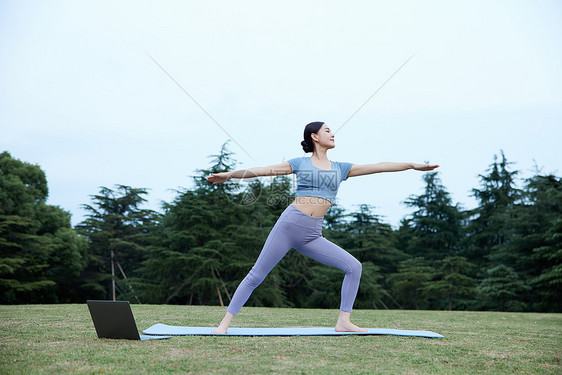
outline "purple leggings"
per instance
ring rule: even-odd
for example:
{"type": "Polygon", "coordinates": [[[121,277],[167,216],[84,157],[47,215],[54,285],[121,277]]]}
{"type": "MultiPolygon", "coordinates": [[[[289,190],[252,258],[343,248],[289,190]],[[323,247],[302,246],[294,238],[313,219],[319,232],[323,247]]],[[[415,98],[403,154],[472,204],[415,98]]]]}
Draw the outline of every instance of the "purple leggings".
{"type": "Polygon", "coordinates": [[[303,254],[324,264],[338,268],[345,272],[341,293],[341,300],[340,311],[351,312],[358,290],[362,268],[361,263],[345,250],[322,237],[322,229],[323,217],[314,217],[304,213],[294,206],[290,204],[281,215],[270,233],[256,262],[250,271],[238,287],[226,311],[235,315],[246,302],[255,288],[261,283],[273,268],[286,254],[292,248],[303,254]]]}

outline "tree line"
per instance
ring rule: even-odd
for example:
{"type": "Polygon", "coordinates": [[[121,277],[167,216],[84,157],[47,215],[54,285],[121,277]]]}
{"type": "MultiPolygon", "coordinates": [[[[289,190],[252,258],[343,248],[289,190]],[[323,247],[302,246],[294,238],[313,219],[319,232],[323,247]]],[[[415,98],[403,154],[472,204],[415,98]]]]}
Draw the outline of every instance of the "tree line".
{"type": "MultiPolygon", "coordinates": [[[[39,166],[16,160],[7,151],[0,154],[0,304],[83,302],[88,299],[111,299],[115,289],[116,298],[141,303],[227,305],[235,289],[256,260],[271,228],[293,196],[292,182],[288,176],[212,185],[204,178],[212,173],[236,169],[236,161],[225,143],[206,169],[198,170],[193,187],[178,190],[174,200],[163,204],[162,212],[142,208],[149,190],[122,185],[103,187],[83,207],[88,215],[72,229],[69,213],[60,207],[46,204],[48,190],[45,175],[39,166]]],[[[424,192],[406,197],[405,204],[413,210],[395,230],[381,219],[372,206],[364,204],[352,212],[334,204],[325,216],[323,235],[355,256],[363,264],[363,274],[355,308],[374,308],[524,311],[562,312],[562,179],[552,174],[537,173],[518,187],[517,174],[501,151],[480,178],[480,185],[471,192],[478,202],[477,208],[466,210],[454,203],[436,172],[423,173],[424,192]]],[[[252,295],[246,306],[333,308],[339,307],[342,272],[290,251],[252,295]]]]}

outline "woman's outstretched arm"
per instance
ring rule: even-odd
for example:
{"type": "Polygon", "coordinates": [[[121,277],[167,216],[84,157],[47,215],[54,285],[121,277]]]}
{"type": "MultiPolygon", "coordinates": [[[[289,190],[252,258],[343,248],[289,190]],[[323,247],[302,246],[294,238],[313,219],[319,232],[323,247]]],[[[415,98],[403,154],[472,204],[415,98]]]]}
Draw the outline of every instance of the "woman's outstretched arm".
{"type": "Polygon", "coordinates": [[[358,165],[354,163],[351,168],[348,177],[352,177],[357,176],[377,173],[388,172],[393,172],[404,171],[410,169],[421,171],[430,171],[435,169],[439,167],[439,165],[420,164],[412,163],[386,162],[380,162],[382,163],[358,165]]]}
{"type": "Polygon", "coordinates": [[[255,167],[247,169],[233,171],[227,172],[215,173],[208,177],[207,176],[207,181],[214,183],[212,184],[222,183],[227,181],[232,178],[250,178],[262,176],[267,176],[286,175],[292,173],[292,168],[288,162],[284,162],[279,164],[262,167],[255,167]]]}

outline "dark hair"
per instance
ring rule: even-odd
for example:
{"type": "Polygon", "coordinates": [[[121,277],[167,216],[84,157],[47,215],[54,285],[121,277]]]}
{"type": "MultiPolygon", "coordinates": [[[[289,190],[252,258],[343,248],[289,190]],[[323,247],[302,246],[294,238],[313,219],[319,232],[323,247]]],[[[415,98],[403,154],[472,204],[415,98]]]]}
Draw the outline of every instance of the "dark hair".
{"type": "Polygon", "coordinates": [[[324,123],[325,122],[312,122],[308,124],[307,124],[304,131],[304,139],[301,143],[302,146],[305,153],[312,152],[314,151],[314,146],[311,134],[317,134],[320,129],[324,123]]]}

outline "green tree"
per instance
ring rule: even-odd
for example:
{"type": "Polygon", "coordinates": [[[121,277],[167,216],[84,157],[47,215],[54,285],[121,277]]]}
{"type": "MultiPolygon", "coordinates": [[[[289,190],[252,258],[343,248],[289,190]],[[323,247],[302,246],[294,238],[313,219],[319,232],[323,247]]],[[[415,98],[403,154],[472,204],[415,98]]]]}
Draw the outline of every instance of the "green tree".
{"type": "Polygon", "coordinates": [[[389,276],[389,280],[396,297],[403,307],[419,309],[422,308],[428,308],[429,304],[426,293],[424,293],[429,281],[434,278],[437,272],[434,267],[430,266],[427,260],[421,257],[408,259],[399,263],[397,272],[389,276]]]}
{"type": "Polygon", "coordinates": [[[89,247],[89,255],[87,267],[82,271],[80,283],[82,292],[85,298],[96,299],[112,299],[112,274],[111,269],[112,259],[119,264],[115,268],[119,298],[130,299],[134,296],[138,299],[138,293],[133,293],[132,284],[139,275],[138,269],[146,257],[146,253],[154,240],[155,228],[161,216],[155,211],[140,208],[146,200],[143,196],[147,194],[147,190],[143,188],[135,188],[124,185],[116,185],[115,190],[101,186],[99,194],[91,196],[93,203],[82,205],[87,212],[86,219],[77,225],[77,231],[88,239],[89,247]],[[122,269],[129,280],[125,280],[121,273],[122,269]]]}
{"type": "Polygon", "coordinates": [[[542,298],[541,309],[549,311],[562,312],[562,219],[558,218],[543,235],[543,246],[533,249],[534,257],[541,263],[548,262],[548,265],[541,271],[539,275],[531,279],[531,283],[536,289],[542,298]]]}
{"type": "Polygon", "coordinates": [[[338,221],[341,223],[336,226],[332,225],[330,228],[325,230],[325,236],[330,239],[335,241],[357,258],[361,263],[370,262],[377,266],[380,271],[384,274],[388,274],[394,272],[399,261],[403,260],[407,257],[404,252],[396,248],[393,230],[389,224],[383,222],[379,216],[375,214],[372,206],[365,204],[360,204],[358,210],[348,214],[342,210],[338,210],[338,221]]]}
{"type": "Polygon", "coordinates": [[[423,257],[429,260],[439,260],[458,254],[462,235],[461,214],[457,205],[453,205],[449,194],[441,183],[437,172],[430,172],[423,175],[425,186],[424,193],[418,196],[411,195],[404,203],[408,206],[416,209],[411,218],[404,220],[402,224],[402,234],[408,226],[412,233],[404,251],[414,256],[423,257]]]}
{"type": "Polygon", "coordinates": [[[470,276],[473,272],[474,265],[469,262],[466,258],[458,256],[449,256],[439,262],[440,268],[436,279],[427,282],[423,290],[429,300],[434,300],[434,308],[443,308],[445,305],[438,302],[447,301],[446,305],[448,310],[467,307],[467,298],[472,298],[476,293],[476,280],[470,276]]]}
{"type": "Polygon", "coordinates": [[[561,311],[562,289],[562,255],[561,246],[562,188],[562,179],[553,175],[542,175],[538,174],[526,180],[522,195],[522,201],[514,208],[515,212],[513,216],[514,235],[513,240],[505,244],[489,257],[496,262],[501,262],[512,268],[534,288],[525,295],[525,301],[531,304],[534,310],[538,309],[542,311],[561,311]]]}
{"type": "Polygon", "coordinates": [[[478,288],[481,293],[487,298],[487,306],[493,309],[503,311],[521,311],[526,308],[525,304],[521,301],[520,295],[525,292],[531,289],[521,278],[518,273],[511,268],[504,265],[498,265],[487,270],[487,275],[481,282],[478,288]]]}
{"type": "MultiPolygon", "coordinates": [[[[192,304],[226,304],[237,286],[255,262],[270,230],[278,216],[284,208],[284,200],[289,185],[287,179],[274,179],[268,187],[256,178],[246,181],[230,181],[224,184],[213,185],[205,179],[212,173],[230,171],[237,165],[225,142],[218,155],[212,155],[211,168],[198,170],[195,178],[195,188],[180,191],[174,201],[164,205],[165,212],[159,231],[162,235],[160,244],[152,248],[143,268],[144,279],[152,281],[154,302],[192,304]]],[[[290,303],[286,297],[285,288],[298,288],[300,276],[290,269],[277,266],[261,286],[253,294],[247,305],[286,306],[290,303]]],[[[301,262],[297,257],[287,257],[284,262],[298,267],[301,262]]]]}
{"type": "Polygon", "coordinates": [[[328,219],[331,222],[324,231],[325,237],[335,242],[358,259],[362,263],[363,269],[361,284],[355,305],[367,308],[392,306],[396,304],[389,292],[386,277],[396,271],[397,264],[406,258],[406,254],[396,247],[394,233],[390,225],[383,222],[379,216],[375,214],[372,206],[365,204],[360,204],[357,210],[348,214],[342,208],[337,208],[328,219]]]}
{"type": "Polygon", "coordinates": [[[328,231],[344,231],[345,233],[345,228],[347,224],[346,217],[346,213],[344,208],[340,206],[335,202],[330,206],[324,217],[324,229],[328,231]]]}
{"type": "Polygon", "coordinates": [[[225,142],[219,155],[212,155],[214,162],[210,169],[197,170],[198,175],[193,178],[195,186],[192,190],[186,189],[179,191],[173,202],[163,204],[164,214],[158,230],[160,237],[158,244],[150,248],[147,258],[143,263],[141,271],[146,282],[142,289],[145,296],[149,293],[149,301],[155,303],[207,304],[217,303],[223,287],[219,278],[224,252],[230,253],[230,238],[220,236],[221,231],[230,225],[232,217],[225,213],[224,209],[230,207],[230,192],[238,188],[238,183],[210,184],[206,179],[210,174],[232,170],[235,163],[225,142]]]}
{"type": "Polygon", "coordinates": [[[77,301],[78,295],[74,280],[85,265],[86,242],[71,229],[70,214],[59,207],[46,204],[48,193],[47,181],[44,173],[39,166],[29,164],[13,158],[8,152],[2,152],[0,158],[0,303],[48,303],[77,301]]]}
{"type": "Polygon", "coordinates": [[[482,189],[473,189],[473,194],[479,201],[479,206],[468,213],[471,217],[468,229],[467,243],[464,254],[469,260],[482,268],[488,264],[489,256],[511,240],[514,234],[513,216],[515,212],[513,209],[520,198],[521,191],[515,187],[515,178],[519,171],[511,171],[509,168],[512,163],[507,160],[502,150],[500,162],[494,154],[494,161],[490,166],[488,175],[480,175],[482,189]]]}

